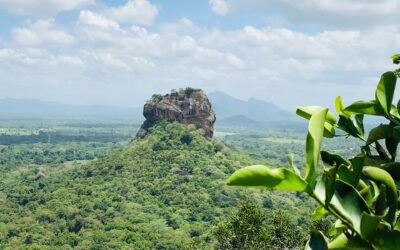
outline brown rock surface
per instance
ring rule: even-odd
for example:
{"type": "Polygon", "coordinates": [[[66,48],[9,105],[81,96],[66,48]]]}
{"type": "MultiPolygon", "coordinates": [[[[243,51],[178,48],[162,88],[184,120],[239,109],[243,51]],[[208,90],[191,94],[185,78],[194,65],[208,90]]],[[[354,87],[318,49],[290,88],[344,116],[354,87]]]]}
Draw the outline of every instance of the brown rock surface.
{"type": "Polygon", "coordinates": [[[149,128],[153,126],[158,122],[162,120],[173,121],[188,125],[195,126],[204,137],[211,138],[213,135],[214,129],[214,125],[216,118],[214,111],[212,109],[211,104],[207,96],[202,90],[198,89],[187,88],[186,90],[173,91],[169,94],[163,96],[159,95],[153,95],[151,99],[147,101],[144,107],[143,115],[146,119],[137,134],[137,138],[143,138],[146,134],[149,128]]]}

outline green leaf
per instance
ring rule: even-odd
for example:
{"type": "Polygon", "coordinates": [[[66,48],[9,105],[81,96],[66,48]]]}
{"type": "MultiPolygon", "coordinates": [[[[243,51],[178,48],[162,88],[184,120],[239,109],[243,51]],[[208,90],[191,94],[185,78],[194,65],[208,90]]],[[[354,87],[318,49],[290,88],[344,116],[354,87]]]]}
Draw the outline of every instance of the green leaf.
{"type": "Polygon", "coordinates": [[[394,161],[396,157],[397,153],[398,143],[399,145],[399,140],[393,137],[390,137],[385,139],[385,145],[388,151],[391,156],[392,161],[394,161]]]}
{"type": "Polygon", "coordinates": [[[352,136],[358,138],[363,138],[363,131],[357,127],[357,123],[355,122],[350,118],[348,118],[342,115],[340,115],[338,125],[339,128],[352,136]]]}
{"type": "Polygon", "coordinates": [[[399,112],[400,109],[400,100],[399,100],[396,107],[399,112]]]}
{"type": "Polygon", "coordinates": [[[325,183],[325,206],[328,207],[328,204],[331,200],[335,192],[335,186],[336,176],[338,169],[337,167],[332,167],[329,169],[325,173],[324,172],[323,179],[325,183]]]}
{"type": "Polygon", "coordinates": [[[375,214],[379,215],[383,215],[388,214],[387,197],[386,191],[386,187],[384,184],[380,184],[379,189],[379,194],[374,205],[375,210],[375,214]]]}
{"type": "Polygon", "coordinates": [[[373,115],[377,116],[381,116],[385,114],[383,109],[380,106],[375,100],[370,100],[372,101],[358,101],[348,106],[343,109],[343,113],[347,115],[348,116],[355,114],[373,115]]]}
{"type": "Polygon", "coordinates": [[[315,185],[316,171],[317,173],[320,152],[322,141],[324,128],[325,118],[329,109],[322,109],[317,112],[313,114],[310,120],[308,129],[308,133],[306,141],[306,174],[305,179],[310,185],[312,189],[315,185]]]}
{"type": "Polygon", "coordinates": [[[371,155],[371,156],[366,155],[365,158],[365,160],[364,165],[367,166],[382,166],[380,165],[385,164],[387,163],[386,161],[382,159],[378,156],[371,155]]]}
{"type": "MultiPolygon", "coordinates": [[[[373,194],[372,192],[371,196],[367,197],[367,201],[368,205],[371,205],[379,199],[381,192],[381,190],[375,182],[371,182],[373,194]]],[[[383,187],[385,186],[383,185],[382,185],[383,187]]],[[[384,212],[380,213],[383,214],[383,213],[384,212]]],[[[385,196],[386,198],[386,195],[385,196]]]]}
{"type": "Polygon", "coordinates": [[[273,169],[265,166],[259,165],[255,165],[240,169],[233,173],[227,181],[227,185],[234,186],[249,186],[269,188],[278,190],[295,191],[305,191],[308,185],[301,177],[296,174],[291,170],[286,168],[275,168],[273,169]]]}
{"type": "Polygon", "coordinates": [[[335,105],[336,113],[339,115],[343,114],[343,111],[344,107],[342,101],[342,96],[337,96],[337,98],[335,100],[335,105]]]}
{"type": "Polygon", "coordinates": [[[400,181],[400,163],[398,162],[392,162],[390,163],[389,163],[381,165],[381,168],[388,172],[394,180],[400,181]]]}
{"type": "MultiPolygon", "coordinates": [[[[336,118],[333,113],[332,113],[328,111],[327,115],[326,116],[326,120],[324,124],[324,129],[323,136],[327,138],[333,138],[335,135],[335,130],[333,126],[336,122],[336,118]]],[[[310,120],[313,115],[319,112],[324,109],[324,108],[317,106],[310,106],[308,107],[297,107],[296,112],[296,114],[306,119],[310,120]]]]}
{"type": "Polygon", "coordinates": [[[400,231],[400,220],[398,220],[396,224],[394,229],[397,231],[400,231]]]}
{"type": "Polygon", "coordinates": [[[337,237],[330,242],[328,246],[330,250],[371,250],[374,249],[370,246],[359,237],[357,236],[349,236],[350,238],[343,233],[337,237]]]}
{"type": "Polygon", "coordinates": [[[396,85],[397,76],[393,73],[395,72],[388,71],[390,72],[387,72],[382,75],[377,87],[376,94],[376,100],[382,108],[387,116],[390,117],[390,113],[392,105],[393,98],[396,85]]]}
{"type": "Polygon", "coordinates": [[[400,54],[396,54],[390,57],[392,58],[394,64],[399,64],[400,62],[400,54]]]}
{"type": "Polygon", "coordinates": [[[392,104],[391,106],[390,113],[391,116],[397,118],[396,120],[399,121],[400,118],[399,111],[398,111],[396,106],[392,104]]]}
{"type": "Polygon", "coordinates": [[[394,127],[391,125],[386,125],[382,124],[370,130],[366,144],[368,145],[378,140],[389,138],[393,138],[398,136],[397,133],[395,133],[394,127]]]}
{"type": "Polygon", "coordinates": [[[357,185],[356,189],[358,190],[360,194],[364,199],[368,205],[370,205],[372,204],[371,200],[372,201],[374,197],[372,192],[374,188],[368,185],[361,179],[360,179],[357,184],[357,185]]]}
{"type": "Polygon", "coordinates": [[[322,219],[325,215],[329,214],[329,213],[324,207],[320,206],[316,208],[311,216],[311,219],[314,221],[322,219]]]}
{"type": "Polygon", "coordinates": [[[351,164],[350,166],[344,165],[340,166],[338,171],[339,179],[353,186],[353,187],[357,187],[357,185],[359,182],[361,175],[362,169],[364,165],[365,158],[363,155],[359,155],[350,160],[351,164]]]}
{"type": "Polygon", "coordinates": [[[396,231],[388,231],[380,230],[379,232],[374,235],[375,236],[372,241],[374,246],[377,248],[375,249],[384,250],[395,250],[400,249],[400,232],[396,231]]]}
{"type": "Polygon", "coordinates": [[[350,162],[346,160],[340,156],[336,154],[332,154],[326,151],[321,151],[321,160],[325,163],[331,166],[335,166],[339,167],[341,165],[350,165],[350,162]]]}
{"type": "Polygon", "coordinates": [[[330,124],[326,122],[325,121],[324,126],[323,137],[328,138],[332,138],[334,137],[336,133],[334,127],[330,124]]]}
{"type": "MultiPolygon", "coordinates": [[[[363,212],[369,213],[369,209],[365,201],[358,192],[355,188],[344,182],[340,180],[336,180],[336,190],[334,195],[329,205],[330,211],[334,211],[335,215],[342,220],[353,226],[353,229],[360,234],[360,230],[361,218],[363,212]]],[[[325,201],[325,186],[323,181],[319,181],[314,191],[314,195],[321,201],[325,201]]]]}
{"type": "Polygon", "coordinates": [[[363,136],[364,138],[365,131],[363,122],[364,118],[364,115],[358,114],[354,116],[355,124],[362,138],[363,136]]]}
{"type": "Polygon", "coordinates": [[[325,238],[321,232],[314,230],[312,230],[310,240],[308,241],[305,249],[308,250],[328,250],[328,246],[326,241],[325,238]]]}
{"type": "Polygon", "coordinates": [[[337,220],[336,220],[334,224],[331,227],[329,231],[329,236],[331,236],[332,237],[337,235],[341,233],[348,228],[347,227],[347,226],[343,224],[341,220],[339,219],[337,220]]]}
{"type": "Polygon", "coordinates": [[[294,163],[294,156],[293,154],[289,154],[287,157],[289,165],[290,166],[291,166],[297,175],[301,176],[301,172],[300,171],[294,163]]]}
{"type": "Polygon", "coordinates": [[[393,179],[390,174],[386,171],[382,169],[375,167],[364,167],[363,172],[363,174],[375,182],[379,184],[384,184],[386,187],[386,201],[389,207],[389,210],[387,215],[385,218],[386,221],[390,223],[393,227],[396,221],[397,201],[398,197],[397,192],[397,188],[395,183],[393,179]]]}
{"type": "Polygon", "coordinates": [[[378,216],[371,215],[364,212],[362,215],[361,222],[361,235],[365,240],[369,240],[373,235],[375,233],[378,226],[382,218],[378,216]]]}
{"type": "MultiPolygon", "coordinates": [[[[326,108],[324,108],[319,106],[306,106],[308,107],[299,106],[298,108],[297,106],[296,114],[308,120],[315,114],[326,108]]],[[[328,111],[326,117],[326,122],[327,122],[333,125],[337,123],[337,122],[336,118],[334,114],[328,111]]]]}

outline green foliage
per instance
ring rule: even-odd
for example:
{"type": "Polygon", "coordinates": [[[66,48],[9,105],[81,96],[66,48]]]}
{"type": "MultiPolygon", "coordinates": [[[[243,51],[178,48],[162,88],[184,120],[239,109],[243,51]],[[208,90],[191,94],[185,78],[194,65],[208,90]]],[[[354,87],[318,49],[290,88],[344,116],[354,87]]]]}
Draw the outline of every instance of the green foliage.
{"type": "Polygon", "coordinates": [[[184,91],[185,95],[187,96],[191,96],[193,92],[197,91],[196,90],[196,89],[189,87],[187,87],[184,91]]]}
{"type": "Polygon", "coordinates": [[[217,241],[216,248],[220,249],[268,249],[267,235],[268,233],[265,226],[267,217],[259,207],[249,201],[244,201],[239,204],[238,211],[230,216],[225,222],[220,223],[214,231],[217,241]]]}
{"type": "Polygon", "coordinates": [[[400,62],[400,54],[396,54],[392,56],[393,63],[395,64],[399,64],[400,62]]]}
{"type": "Polygon", "coordinates": [[[176,93],[180,95],[190,96],[196,91],[200,91],[200,89],[190,88],[192,87],[188,87],[186,88],[181,88],[177,91],[173,89],[171,92],[172,94],[176,94],[176,93]]]}
{"type": "Polygon", "coordinates": [[[153,94],[151,98],[151,101],[158,102],[160,102],[163,98],[164,97],[160,94],[153,94]]]}
{"type": "MultiPolygon", "coordinates": [[[[256,167],[249,167],[235,172],[229,179],[228,185],[253,186],[271,188],[279,187],[279,183],[285,183],[284,190],[304,191],[321,205],[312,216],[319,219],[329,213],[339,220],[331,227],[330,234],[333,239],[329,241],[321,232],[313,231],[305,249],[398,249],[400,245],[400,222],[398,216],[400,212],[398,208],[399,164],[396,160],[397,147],[400,140],[400,120],[398,108],[392,104],[397,80],[396,71],[391,71],[383,74],[378,84],[375,95],[375,101],[357,101],[346,108],[342,103],[342,98],[338,97],[335,102],[336,110],[340,119],[335,118],[325,109],[318,107],[299,107],[296,113],[305,118],[310,120],[306,142],[306,164],[304,178],[296,169],[294,173],[290,169],[284,168],[272,169],[260,166],[256,167]],[[361,148],[361,154],[347,161],[343,157],[325,151],[321,151],[322,137],[333,137],[333,127],[342,131],[346,135],[362,140],[364,144],[361,148]],[[381,116],[387,119],[388,123],[372,128],[365,140],[363,120],[364,115],[372,115],[381,116]],[[318,173],[320,156],[325,165],[320,175],[318,173]],[[299,183],[307,187],[299,190],[299,183]],[[287,175],[277,175],[277,173],[291,173],[287,175]],[[384,140],[386,148],[380,144],[384,140]]],[[[398,63],[399,58],[397,54],[393,58],[394,63],[398,63]]]]}
{"type": "Polygon", "coordinates": [[[257,249],[269,249],[273,250],[286,249],[298,249],[304,242],[306,237],[301,230],[290,218],[286,213],[281,210],[272,211],[261,208],[253,202],[248,201],[242,201],[239,205],[238,209],[225,221],[220,223],[213,232],[217,240],[216,249],[230,249],[234,250],[257,249]]]}
{"type": "MultiPolygon", "coordinates": [[[[260,199],[267,214],[272,214],[275,209],[285,209],[291,222],[282,224],[289,225],[298,231],[309,226],[311,222],[306,218],[315,205],[303,196],[293,194],[283,197],[278,193],[268,193],[257,190],[235,190],[225,186],[224,180],[236,170],[251,163],[273,165],[270,161],[250,156],[240,151],[232,149],[220,141],[206,139],[197,132],[191,130],[182,124],[161,122],[142,140],[134,140],[129,144],[103,144],[97,142],[16,144],[7,146],[1,146],[0,161],[2,179],[0,186],[0,249],[211,249],[216,243],[216,237],[211,233],[211,229],[229,216],[236,207],[239,200],[246,198],[251,200],[260,199]],[[98,156],[98,160],[81,162],[76,159],[91,152],[98,156]],[[45,177],[35,180],[35,176],[40,169],[45,173],[45,177]],[[309,211],[299,210],[300,204],[306,204],[310,207],[309,211]],[[32,161],[35,156],[45,164],[37,165],[32,161]],[[75,160],[67,161],[70,156],[75,160]]],[[[286,229],[282,229],[276,238],[293,238],[286,229]]]]}
{"type": "MultiPolygon", "coordinates": [[[[324,129],[323,133],[325,137],[330,138],[334,137],[335,135],[335,131],[333,125],[337,123],[336,118],[331,112],[327,112],[329,113],[326,113],[326,121],[324,117],[324,129]]],[[[312,106],[308,107],[298,107],[296,111],[296,113],[300,116],[309,120],[316,114],[323,110],[323,108],[318,106],[312,106]]]]}

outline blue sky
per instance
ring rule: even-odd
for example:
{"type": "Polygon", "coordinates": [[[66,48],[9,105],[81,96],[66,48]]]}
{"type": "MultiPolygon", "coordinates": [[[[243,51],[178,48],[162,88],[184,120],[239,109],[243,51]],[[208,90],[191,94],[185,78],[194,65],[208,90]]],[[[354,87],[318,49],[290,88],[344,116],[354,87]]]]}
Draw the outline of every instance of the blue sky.
{"type": "Polygon", "coordinates": [[[270,101],[291,111],[297,105],[308,105],[319,104],[331,106],[335,97],[340,94],[349,102],[359,99],[371,99],[380,73],[393,68],[389,57],[400,50],[400,32],[397,19],[400,3],[396,0],[373,1],[369,0],[302,0],[296,1],[280,0],[102,0],[0,0],[0,98],[32,98],[67,103],[140,106],[153,93],[165,93],[171,89],[189,86],[202,88],[209,92],[218,90],[242,99],[253,97],[270,101]]]}

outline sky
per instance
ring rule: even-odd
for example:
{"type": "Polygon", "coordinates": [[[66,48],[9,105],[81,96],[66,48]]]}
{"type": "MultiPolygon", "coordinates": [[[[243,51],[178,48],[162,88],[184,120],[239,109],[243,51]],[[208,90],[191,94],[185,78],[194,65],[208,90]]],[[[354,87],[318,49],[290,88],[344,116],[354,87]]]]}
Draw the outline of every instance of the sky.
{"type": "Polygon", "coordinates": [[[336,95],[342,95],[345,105],[360,99],[373,99],[375,88],[381,74],[395,67],[391,64],[390,55],[400,52],[400,28],[398,24],[398,13],[400,1],[396,0],[214,0],[35,0],[0,0],[0,98],[28,98],[72,104],[94,104],[124,106],[140,106],[154,93],[166,93],[173,89],[188,87],[203,88],[206,92],[221,91],[244,100],[253,97],[272,102],[288,110],[294,110],[297,105],[315,105],[332,106],[336,95]]]}

